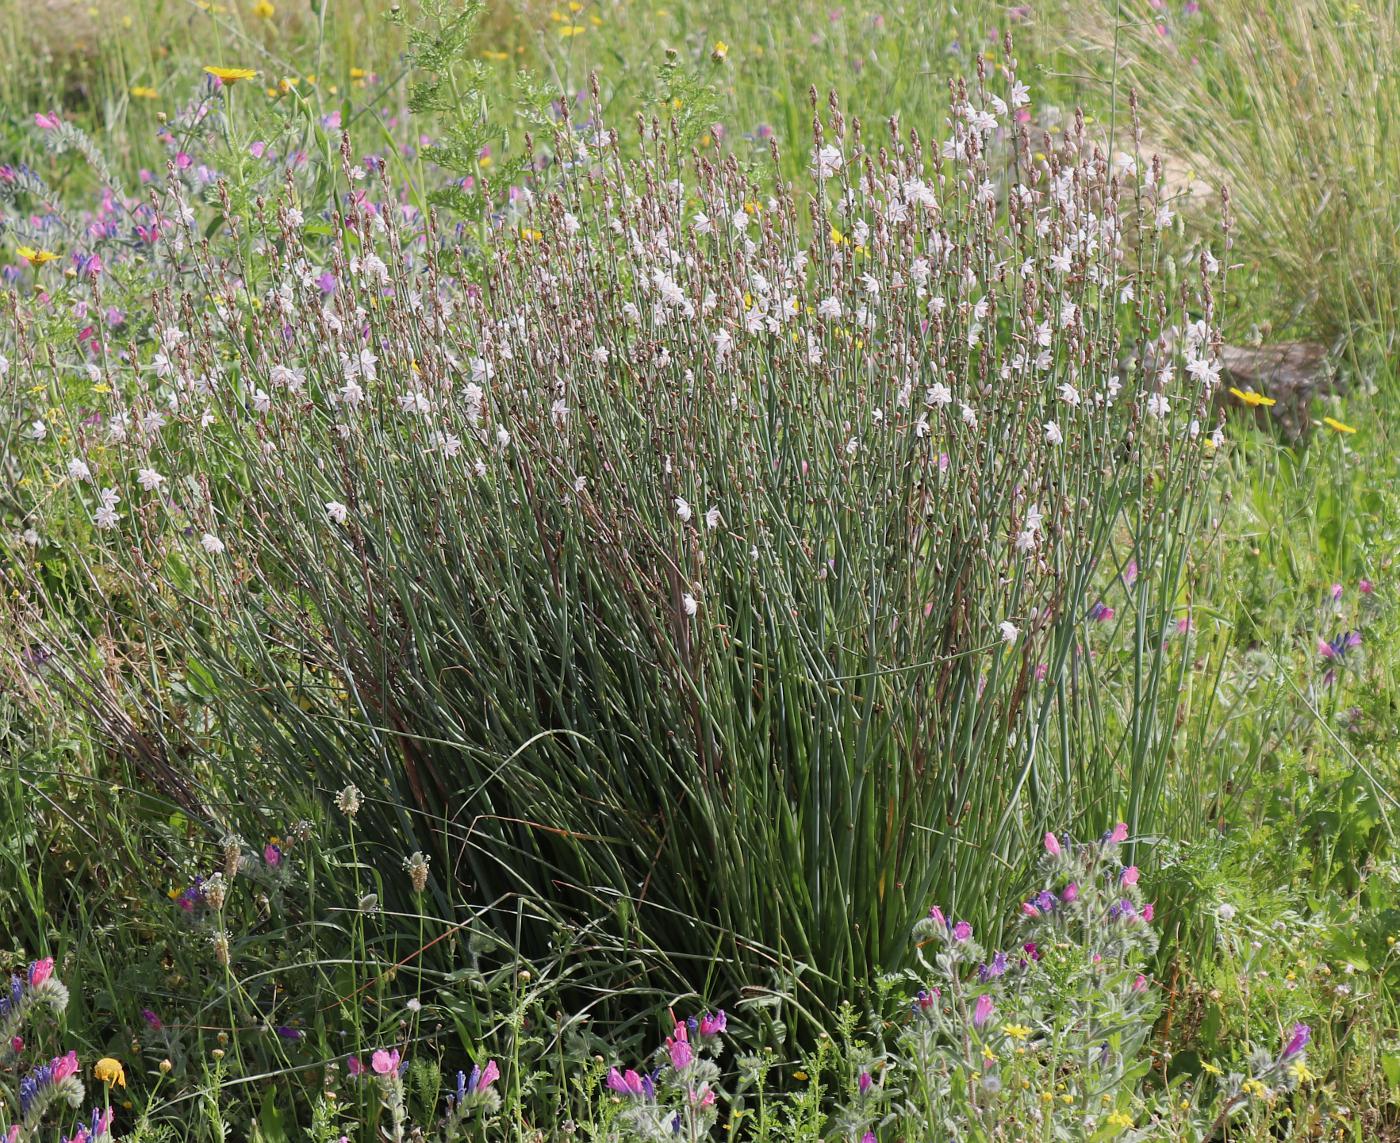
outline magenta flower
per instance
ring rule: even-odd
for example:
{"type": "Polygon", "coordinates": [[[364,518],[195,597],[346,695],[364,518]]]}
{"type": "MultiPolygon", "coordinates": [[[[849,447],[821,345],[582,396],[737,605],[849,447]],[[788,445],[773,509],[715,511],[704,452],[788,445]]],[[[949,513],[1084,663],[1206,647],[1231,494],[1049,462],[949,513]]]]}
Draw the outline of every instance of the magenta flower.
{"type": "Polygon", "coordinates": [[[1127,839],[1128,835],[1128,827],[1126,823],[1119,822],[1114,828],[1109,836],[1109,840],[1114,843],[1121,843],[1127,839]]]}
{"type": "Polygon", "coordinates": [[[1153,903],[1149,903],[1142,909],[1142,917],[1144,921],[1149,923],[1153,920],[1155,912],[1155,908],[1153,903]]]}
{"type": "Polygon", "coordinates": [[[983,1028],[993,1013],[995,1006],[992,997],[988,994],[981,994],[975,1003],[973,1021],[975,1027],[979,1029],[983,1028]]]}
{"type": "Polygon", "coordinates": [[[1372,582],[1367,579],[1363,578],[1359,581],[1358,588],[1363,595],[1371,595],[1374,591],[1374,586],[1372,582]]]}
{"type": "Polygon", "coordinates": [[[672,1036],[667,1038],[666,1045],[673,1067],[678,1071],[684,1070],[693,1061],[693,1052],[688,1040],[688,1030],[686,1024],[682,1022],[677,1022],[674,1027],[674,1032],[672,1036]]]}
{"type": "Polygon", "coordinates": [[[1133,992],[1143,992],[1147,986],[1147,978],[1142,974],[1138,974],[1133,982],[1132,987],[1133,992]]]}
{"type": "Polygon", "coordinates": [[[34,118],[35,126],[42,130],[57,130],[61,125],[61,121],[57,112],[50,112],[48,113],[35,113],[34,118]]]}
{"type": "Polygon", "coordinates": [[[353,1055],[348,1057],[346,1065],[348,1074],[352,1077],[358,1077],[363,1074],[365,1070],[365,1066],[358,1056],[353,1055]]]}
{"type": "Polygon", "coordinates": [[[1062,853],[1060,843],[1053,833],[1047,832],[1044,836],[1044,847],[1049,856],[1056,857],[1062,853]]]}
{"type": "Polygon", "coordinates": [[[1310,1040],[1310,1028],[1307,1024],[1297,1023],[1294,1027],[1292,1036],[1283,1051],[1282,1058],[1287,1060],[1302,1052],[1310,1040]]]}
{"type": "Polygon", "coordinates": [[[716,1014],[706,1013],[699,1019],[698,1030],[701,1035],[709,1036],[723,1033],[727,1027],[727,1020],[726,1013],[721,1009],[716,1014]]]}
{"type": "Polygon", "coordinates": [[[374,1073],[382,1076],[386,1076],[392,1073],[397,1073],[401,1060],[400,1052],[396,1049],[392,1050],[379,1049],[372,1054],[371,1066],[374,1073]]]}
{"type": "Polygon", "coordinates": [[[1139,879],[1139,870],[1137,866],[1133,865],[1123,870],[1121,877],[1122,884],[1129,886],[1137,886],[1139,879]]]}
{"type": "Polygon", "coordinates": [[[941,927],[946,927],[947,923],[945,915],[939,906],[935,905],[929,909],[929,918],[941,927]]]}
{"type": "Polygon", "coordinates": [[[52,1060],[52,1082],[56,1084],[69,1077],[77,1074],[79,1070],[79,1064],[76,1051],[70,1050],[65,1056],[52,1060]]]}
{"type": "Polygon", "coordinates": [[[32,963],[29,967],[28,975],[29,985],[36,988],[42,985],[51,977],[54,967],[54,961],[52,957],[45,957],[32,963]]]}
{"type": "Polygon", "coordinates": [[[1070,903],[1077,899],[1078,893],[1077,883],[1071,881],[1064,889],[1061,893],[1061,900],[1066,903],[1070,903]]]}
{"type": "Polygon", "coordinates": [[[497,1063],[494,1059],[490,1059],[480,1074],[479,1079],[473,1090],[478,1091],[484,1091],[500,1078],[500,1070],[497,1063]]]}
{"type": "Polygon", "coordinates": [[[650,1092],[650,1079],[639,1075],[635,1070],[629,1069],[624,1073],[620,1073],[615,1067],[610,1070],[607,1080],[607,1085],[610,1090],[619,1095],[639,1097],[650,1092]]]}
{"type": "Polygon", "coordinates": [[[962,942],[969,940],[972,936],[972,926],[967,921],[959,921],[952,927],[952,934],[955,940],[962,942]]]}
{"type": "Polygon", "coordinates": [[[862,1096],[868,1092],[873,1083],[873,1079],[868,1071],[863,1071],[860,1075],[858,1081],[858,1090],[862,1096]]]}

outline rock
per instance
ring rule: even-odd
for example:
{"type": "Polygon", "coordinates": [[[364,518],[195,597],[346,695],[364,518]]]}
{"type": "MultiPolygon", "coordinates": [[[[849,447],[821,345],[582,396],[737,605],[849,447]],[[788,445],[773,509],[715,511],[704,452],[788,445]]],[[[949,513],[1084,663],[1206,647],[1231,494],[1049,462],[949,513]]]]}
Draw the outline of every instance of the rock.
{"type": "Polygon", "coordinates": [[[1271,422],[1291,441],[1296,442],[1305,438],[1311,430],[1310,404],[1315,396],[1342,392],[1342,381],[1329,358],[1328,348],[1318,343],[1295,341],[1252,348],[1226,345],[1221,348],[1222,382],[1218,400],[1231,415],[1251,415],[1262,428],[1271,422]],[[1230,392],[1231,388],[1256,393],[1275,401],[1271,406],[1253,406],[1230,392]]]}

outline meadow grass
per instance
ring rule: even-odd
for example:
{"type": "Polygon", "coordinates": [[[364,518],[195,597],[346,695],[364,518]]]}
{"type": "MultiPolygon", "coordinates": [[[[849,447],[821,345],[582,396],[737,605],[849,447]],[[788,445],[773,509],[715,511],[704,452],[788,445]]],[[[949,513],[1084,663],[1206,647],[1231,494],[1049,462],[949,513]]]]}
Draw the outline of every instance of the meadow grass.
{"type": "MultiPolygon", "coordinates": [[[[1374,0],[1351,6],[1064,6],[1099,52],[1068,36],[1060,12],[908,5],[785,6],[760,23],[741,5],[614,4],[294,13],[152,6],[45,26],[14,11],[7,99],[6,241],[61,255],[12,263],[4,335],[5,771],[0,906],[21,1000],[47,954],[68,986],[63,1027],[37,1009],[0,1068],[0,1123],[16,1123],[23,1076],[76,1047],[91,1109],[112,1102],[122,1138],[502,1138],[905,1138],[1388,1138],[1397,1110],[1394,606],[1393,165],[1386,160],[1394,14],[1374,0]],[[1318,399],[1301,443],[1240,420],[1211,442],[1220,409],[1190,391],[1226,337],[1297,332],[1338,341],[1348,396],[1318,399]],[[1012,56],[1037,99],[976,147],[955,77],[1008,100],[1012,56]],[[1061,275],[1059,241],[1115,199],[1130,235],[1121,263],[1085,248],[1061,275]],[[1040,170],[1050,230],[1015,229],[1017,181],[1040,170]],[[1230,234],[1185,172],[1231,185],[1230,234]],[[202,76],[216,62],[261,73],[229,89],[202,76]],[[922,148],[940,224],[909,174],[922,148]],[[1148,144],[1135,152],[1129,84],[1148,144]]],[[[20,1114],[21,1139],[78,1120],[20,1114]]]]}

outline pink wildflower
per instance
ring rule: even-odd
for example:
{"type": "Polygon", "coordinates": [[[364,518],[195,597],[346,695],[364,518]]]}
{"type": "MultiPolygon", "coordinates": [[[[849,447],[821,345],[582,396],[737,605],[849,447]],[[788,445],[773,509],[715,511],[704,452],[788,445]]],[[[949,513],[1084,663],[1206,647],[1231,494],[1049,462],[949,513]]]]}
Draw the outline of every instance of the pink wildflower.
{"type": "Polygon", "coordinates": [[[42,985],[51,977],[54,967],[54,961],[52,957],[46,957],[31,963],[29,970],[29,986],[36,988],[42,985]]]}

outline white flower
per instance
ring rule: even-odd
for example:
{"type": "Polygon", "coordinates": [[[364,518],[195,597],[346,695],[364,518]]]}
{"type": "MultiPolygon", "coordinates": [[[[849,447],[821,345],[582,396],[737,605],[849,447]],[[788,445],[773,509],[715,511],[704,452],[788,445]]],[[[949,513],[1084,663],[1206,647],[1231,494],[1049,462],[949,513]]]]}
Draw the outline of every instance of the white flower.
{"type": "Polygon", "coordinates": [[[396,401],[400,409],[405,413],[425,415],[431,411],[431,403],[426,395],[420,390],[414,389],[397,396],[396,401]]]}
{"type": "Polygon", "coordinates": [[[686,593],[683,597],[682,601],[685,614],[689,617],[694,617],[698,611],[698,602],[692,594],[686,593]]]}
{"type": "Polygon", "coordinates": [[[509,446],[511,442],[511,435],[507,429],[503,426],[498,426],[496,433],[497,445],[503,449],[509,446]]]}
{"type": "Polygon", "coordinates": [[[1232,905],[1225,903],[1218,906],[1216,913],[1217,917],[1223,922],[1227,923],[1235,918],[1237,911],[1232,905]]]}
{"type": "Polygon", "coordinates": [[[942,383],[936,382],[926,392],[926,403],[934,407],[945,408],[951,404],[953,399],[950,389],[942,383]]]}
{"type": "Polygon", "coordinates": [[[1064,382],[1059,388],[1059,392],[1062,400],[1072,407],[1076,408],[1080,405],[1081,399],[1080,395],[1073,385],[1068,382],[1064,382]]]}
{"type": "Polygon", "coordinates": [[[138,470],[137,479],[142,488],[147,491],[155,491],[165,482],[166,478],[156,470],[148,468],[138,470]]]}
{"type": "Polygon", "coordinates": [[[964,402],[961,406],[961,417],[963,421],[969,428],[976,429],[978,425],[978,420],[975,410],[969,405],[964,402]]]}
{"type": "Polygon", "coordinates": [[[677,515],[683,523],[688,523],[692,517],[692,510],[690,505],[686,499],[679,496],[675,498],[674,503],[677,515]]]}
{"type": "Polygon", "coordinates": [[[834,297],[828,297],[820,302],[817,307],[817,315],[826,319],[840,319],[842,311],[840,301],[834,297]]]}
{"type": "Polygon", "coordinates": [[[333,522],[339,524],[345,524],[348,518],[348,508],[345,504],[333,500],[325,503],[325,508],[328,518],[333,522]]]}
{"type": "Polygon", "coordinates": [[[112,529],[116,527],[120,517],[113,507],[105,505],[96,512],[95,523],[97,527],[106,530],[112,529]]]}
{"type": "Polygon", "coordinates": [[[821,148],[817,153],[814,159],[814,167],[819,177],[823,179],[831,178],[841,170],[844,164],[844,158],[840,150],[831,144],[821,148]]]}
{"type": "Polygon", "coordinates": [[[1010,106],[1013,108],[1019,108],[1029,103],[1030,99],[1029,88],[1025,84],[1018,80],[1013,82],[1010,94],[1010,106]]]}
{"type": "Polygon", "coordinates": [[[1186,365],[1188,373],[1207,389],[1212,389],[1219,384],[1221,369],[1220,365],[1211,362],[1203,358],[1189,358],[1186,365]]]}
{"type": "Polygon", "coordinates": [[[74,458],[69,461],[67,468],[67,473],[69,478],[75,481],[81,481],[89,479],[91,475],[91,471],[87,463],[82,458],[74,458]]]}
{"type": "Polygon", "coordinates": [[[1160,419],[1168,414],[1170,407],[1169,399],[1165,395],[1158,393],[1154,393],[1147,400],[1147,410],[1151,415],[1160,419]]]}
{"type": "Polygon", "coordinates": [[[1002,621],[999,625],[999,629],[1004,643],[1008,646],[1014,645],[1019,635],[1019,630],[1015,625],[1008,621],[1002,621]]]}
{"type": "Polygon", "coordinates": [[[46,438],[48,430],[46,424],[41,420],[36,420],[31,424],[28,434],[31,439],[37,442],[41,442],[46,438]]]}
{"type": "Polygon", "coordinates": [[[1063,436],[1056,422],[1052,421],[1047,421],[1044,426],[1045,441],[1053,445],[1057,445],[1063,442],[1063,436]]]}
{"type": "Polygon", "coordinates": [[[206,532],[201,537],[201,545],[206,552],[211,555],[217,555],[225,552],[225,545],[219,538],[210,533],[206,532]]]}
{"type": "Polygon", "coordinates": [[[1037,537],[1035,532],[1029,528],[1018,533],[1015,542],[1015,547],[1018,552],[1025,553],[1035,550],[1037,542],[1037,537]]]}
{"type": "Polygon", "coordinates": [[[363,278],[376,280],[381,284],[387,284],[389,277],[387,266],[377,255],[370,253],[365,255],[360,264],[361,268],[361,274],[363,278]]]}
{"type": "Polygon", "coordinates": [[[718,528],[721,521],[721,514],[718,506],[712,506],[705,512],[705,522],[707,527],[712,530],[718,528]]]}
{"type": "Polygon", "coordinates": [[[1158,209],[1155,216],[1155,225],[1157,229],[1162,230],[1171,226],[1174,217],[1172,212],[1166,205],[1162,205],[1158,209]]]}
{"type": "Polygon", "coordinates": [[[256,412],[263,414],[267,413],[270,409],[271,401],[270,396],[263,390],[259,388],[255,392],[253,398],[253,406],[256,412]]]}

